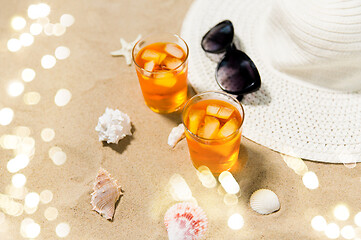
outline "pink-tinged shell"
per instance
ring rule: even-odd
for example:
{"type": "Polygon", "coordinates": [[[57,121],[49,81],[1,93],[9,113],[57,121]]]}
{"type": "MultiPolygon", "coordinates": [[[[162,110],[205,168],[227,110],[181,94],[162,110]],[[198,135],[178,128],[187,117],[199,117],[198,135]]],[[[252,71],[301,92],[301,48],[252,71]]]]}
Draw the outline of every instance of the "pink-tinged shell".
{"type": "Polygon", "coordinates": [[[165,225],[168,232],[168,236],[169,240],[197,240],[202,238],[207,230],[208,226],[207,218],[202,208],[191,203],[179,203],[174,205],[168,209],[165,215],[164,220],[165,225]]]}
{"type": "Polygon", "coordinates": [[[108,220],[112,220],[114,215],[115,209],[115,205],[117,201],[122,194],[121,189],[116,180],[112,178],[110,174],[104,169],[100,168],[97,175],[95,179],[93,188],[94,192],[90,195],[92,196],[91,203],[93,207],[92,210],[96,211],[108,220]]]}

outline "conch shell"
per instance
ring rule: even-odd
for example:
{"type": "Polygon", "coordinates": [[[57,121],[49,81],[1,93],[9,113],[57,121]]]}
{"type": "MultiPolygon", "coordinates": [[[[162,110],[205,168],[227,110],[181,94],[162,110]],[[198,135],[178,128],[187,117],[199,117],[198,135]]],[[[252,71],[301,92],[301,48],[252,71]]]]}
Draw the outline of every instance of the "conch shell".
{"type": "Polygon", "coordinates": [[[115,209],[115,205],[121,195],[123,195],[121,188],[117,183],[117,181],[111,177],[111,176],[104,168],[100,168],[97,175],[95,179],[93,188],[94,192],[90,195],[92,196],[91,203],[93,207],[92,211],[93,210],[97,211],[101,215],[107,219],[112,220],[114,215],[115,209]]]}

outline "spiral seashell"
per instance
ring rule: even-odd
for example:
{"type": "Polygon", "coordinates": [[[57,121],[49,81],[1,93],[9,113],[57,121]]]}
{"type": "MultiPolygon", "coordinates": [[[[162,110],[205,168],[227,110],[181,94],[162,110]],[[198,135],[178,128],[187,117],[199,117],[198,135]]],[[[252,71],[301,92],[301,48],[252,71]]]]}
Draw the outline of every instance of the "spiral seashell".
{"type": "Polygon", "coordinates": [[[259,189],[252,194],[250,200],[250,205],[253,210],[261,214],[269,214],[279,210],[280,208],[280,204],[279,200],[277,196],[273,191],[266,189],[259,189]]]}
{"type": "Polygon", "coordinates": [[[112,178],[110,174],[104,169],[100,168],[97,175],[95,179],[93,188],[94,192],[90,195],[92,196],[91,203],[93,207],[92,211],[93,210],[97,211],[101,215],[107,219],[112,220],[114,215],[115,209],[115,205],[120,196],[123,195],[121,191],[121,187],[118,185],[116,180],[112,178]]]}
{"type": "Polygon", "coordinates": [[[168,232],[168,236],[169,240],[197,240],[202,238],[207,230],[208,226],[207,218],[202,208],[191,203],[179,203],[174,205],[170,208],[167,211],[164,218],[164,223],[168,232]]]}

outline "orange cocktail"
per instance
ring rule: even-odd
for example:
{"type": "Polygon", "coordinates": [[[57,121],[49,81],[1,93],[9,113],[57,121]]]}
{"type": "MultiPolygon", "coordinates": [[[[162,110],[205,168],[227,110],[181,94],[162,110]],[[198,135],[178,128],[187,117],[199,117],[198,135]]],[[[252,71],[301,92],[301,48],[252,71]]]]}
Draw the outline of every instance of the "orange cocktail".
{"type": "Polygon", "coordinates": [[[175,35],[165,35],[159,34],[139,41],[133,48],[133,56],[140,85],[146,105],[152,110],[159,113],[168,113],[176,111],[184,104],[187,99],[187,72],[188,48],[186,44],[182,39],[175,35]]]}
{"type": "Polygon", "coordinates": [[[183,123],[186,129],[185,133],[191,158],[194,166],[198,168],[203,165],[208,167],[212,173],[217,174],[230,169],[237,162],[239,152],[241,136],[241,128],[243,123],[244,115],[243,108],[239,102],[228,94],[221,92],[205,92],[195,96],[188,101],[183,110],[183,123]]]}

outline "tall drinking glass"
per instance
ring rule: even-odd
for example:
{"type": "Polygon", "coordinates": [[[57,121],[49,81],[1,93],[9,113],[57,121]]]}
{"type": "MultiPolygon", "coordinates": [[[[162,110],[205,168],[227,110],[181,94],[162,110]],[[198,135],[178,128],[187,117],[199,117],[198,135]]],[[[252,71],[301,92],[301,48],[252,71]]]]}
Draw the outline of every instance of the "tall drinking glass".
{"type": "Polygon", "coordinates": [[[182,117],[183,123],[185,127],[185,133],[188,145],[190,156],[194,166],[198,168],[203,165],[208,167],[213,174],[217,174],[230,169],[234,166],[238,159],[241,137],[242,127],[244,119],[244,111],[242,105],[234,98],[230,95],[223,92],[205,92],[196,95],[189,100],[185,105],[183,110],[182,117]]]}
{"type": "Polygon", "coordinates": [[[178,110],[183,106],[187,99],[187,84],[188,56],[189,52],[188,47],[185,41],[176,35],[165,33],[159,33],[147,37],[137,42],[133,48],[132,55],[143,96],[146,104],[152,111],[159,113],[170,113],[178,110]]]}

